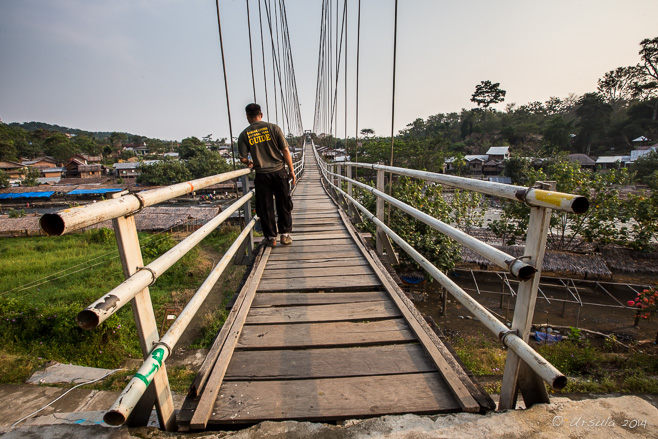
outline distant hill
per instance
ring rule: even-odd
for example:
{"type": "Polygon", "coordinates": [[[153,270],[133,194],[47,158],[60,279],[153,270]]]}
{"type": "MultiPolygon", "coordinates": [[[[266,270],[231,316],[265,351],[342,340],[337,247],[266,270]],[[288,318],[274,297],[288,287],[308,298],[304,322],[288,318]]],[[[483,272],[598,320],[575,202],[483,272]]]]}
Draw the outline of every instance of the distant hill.
{"type": "MultiPolygon", "coordinates": [[[[10,126],[19,127],[27,131],[32,132],[41,129],[78,135],[85,135],[99,140],[108,139],[112,132],[91,132],[75,128],[64,127],[57,125],[33,121],[31,122],[25,122],[21,123],[15,122],[7,124],[10,126]]],[[[132,136],[129,132],[125,134],[132,136]]]]}

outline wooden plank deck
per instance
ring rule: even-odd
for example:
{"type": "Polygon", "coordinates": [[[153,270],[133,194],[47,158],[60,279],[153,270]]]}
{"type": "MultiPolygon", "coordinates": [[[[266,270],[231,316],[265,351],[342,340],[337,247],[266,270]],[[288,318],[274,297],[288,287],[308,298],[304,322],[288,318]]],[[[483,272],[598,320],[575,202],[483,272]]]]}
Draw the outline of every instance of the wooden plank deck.
{"type": "Polygon", "coordinates": [[[252,424],[267,420],[304,420],[327,421],[405,413],[430,414],[464,410],[474,412],[492,409],[491,399],[467,376],[465,371],[359,239],[322,186],[319,172],[310,151],[306,151],[306,173],[294,192],[293,245],[262,250],[253,270],[258,272],[257,288],[245,285],[178,416],[179,427],[182,431],[216,427],[229,424],[252,424]]]}

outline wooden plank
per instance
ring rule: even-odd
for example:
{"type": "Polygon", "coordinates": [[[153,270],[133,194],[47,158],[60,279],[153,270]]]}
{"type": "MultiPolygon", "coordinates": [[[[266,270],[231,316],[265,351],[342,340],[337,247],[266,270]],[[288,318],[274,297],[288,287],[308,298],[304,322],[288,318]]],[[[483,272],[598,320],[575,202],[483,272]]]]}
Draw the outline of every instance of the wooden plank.
{"type": "Polygon", "coordinates": [[[270,248],[266,248],[263,254],[260,264],[255,268],[252,281],[246,285],[246,289],[244,297],[244,301],[232,325],[222,349],[205,386],[190,422],[190,427],[196,430],[205,429],[217,398],[219,389],[223,379],[235,347],[244,326],[243,325],[247,317],[251,304],[256,292],[256,287],[260,277],[264,269],[271,250],[270,248]]]}
{"type": "Polygon", "coordinates": [[[297,224],[293,224],[293,228],[292,233],[303,233],[320,232],[329,231],[344,230],[344,226],[337,224],[315,224],[311,225],[297,224]]]}
{"type": "MultiPolygon", "coordinates": [[[[405,302],[402,298],[404,294],[379,266],[373,260],[371,264],[381,282],[390,293],[391,297],[396,303],[403,314],[405,319],[422,344],[426,347],[428,353],[432,359],[451,390],[453,395],[460,405],[463,410],[469,412],[480,412],[480,406],[463,383],[461,379],[446,360],[428,335],[427,330],[431,330],[424,320],[417,319],[415,315],[409,310],[409,304],[405,302]]],[[[347,229],[353,237],[358,246],[361,244],[351,227],[347,229]]],[[[342,211],[341,215],[346,225],[350,222],[342,211]]],[[[366,254],[366,258],[373,259],[371,255],[366,254]]]]}
{"type": "Polygon", "coordinates": [[[286,253],[273,253],[269,260],[278,261],[315,260],[320,260],[317,258],[327,259],[344,257],[345,258],[353,258],[360,255],[355,246],[347,246],[343,249],[338,249],[331,251],[321,252],[309,251],[305,251],[286,253]]]}
{"type": "Polygon", "coordinates": [[[322,258],[307,260],[291,260],[269,261],[266,268],[266,272],[270,270],[279,269],[317,268],[353,266],[370,266],[365,258],[358,256],[360,257],[329,258],[331,259],[322,258]]]}
{"type": "MultiPolygon", "coordinates": [[[[256,274],[256,270],[253,270],[249,275],[243,287],[225,321],[219,333],[216,337],[193,382],[188,392],[188,396],[197,396],[205,385],[225,341],[245,298],[248,289],[247,285],[253,280],[256,274]]],[[[266,248],[261,247],[254,261],[254,267],[258,267],[266,248]]]]}
{"type": "Polygon", "coordinates": [[[459,406],[455,401],[438,373],[416,374],[321,379],[311,380],[268,381],[247,382],[243,381],[225,383],[220,392],[220,396],[215,405],[210,423],[215,424],[230,424],[258,422],[262,420],[276,420],[293,419],[306,421],[381,416],[379,415],[409,413],[428,414],[459,411],[459,406]]]}
{"type": "Polygon", "coordinates": [[[297,242],[301,241],[314,240],[325,240],[334,239],[345,238],[349,237],[349,233],[344,230],[340,231],[330,231],[322,233],[295,233],[293,239],[297,242]]]}
{"type": "Polygon", "coordinates": [[[338,275],[364,275],[375,274],[370,266],[345,266],[343,267],[327,267],[290,269],[276,269],[266,270],[263,275],[262,280],[279,279],[296,279],[303,278],[322,277],[338,275]]]}
{"type": "Polygon", "coordinates": [[[290,306],[259,308],[252,308],[244,324],[267,324],[290,323],[330,322],[341,321],[368,321],[377,319],[394,318],[401,316],[399,309],[391,301],[348,303],[302,306],[290,306]]]}
{"type": "Polygon", "coordinates": [[[358,249],[356,243],[348,237],[344,237],[331,239],[325,239],[309,240],[298,242],[296,241],[297,235],[293,234],[293,244],[289,246],[277,246],[274,252],[274,254],[286,252],[296,253],[302,251],[307,251],[315,249],[333,250],[339,246],[346,246],[358,249]]]}
{"type": "Polygon", "coordinates": [[[288,279],[268,279],[261,281],[257,291],[295,291],[315,289],[319,289],[323,290],[337,288],[347,288],[380,287],[381,283],[376,275],[354,275],[352,276],[333,276],[315,277],[303,279],[302,278],[288,279]]]}
{"type": "Polygon", "coordinates": [[[394,345],[300,350],[235,351],[224,380],[246,380],[324,378],[402,374],[435,371],[435,367],[427,355],[423,347],[418,344],[398,344],[394,345]]]}
{"type": "Polygon", "coordinates": [[[339,303],[348,303],[369,302],[390,300],[387,293],[382,291],[376,291],[374,292],[350,292],[328,293],[319,292],[313,293],[258,293],[252,303],[252,308],[258,307],[304,305],[313,305],[339,303]]]}
{"type": "Polygon", "coordinates": [[[403,319],[393,319],[367,322],[337,322],[308,324],[252,325],[245,326],[238,342],[238,349],[276,349],[316,347],[331,347],[398,343],[416,341],[415,337],[403,319]]]}

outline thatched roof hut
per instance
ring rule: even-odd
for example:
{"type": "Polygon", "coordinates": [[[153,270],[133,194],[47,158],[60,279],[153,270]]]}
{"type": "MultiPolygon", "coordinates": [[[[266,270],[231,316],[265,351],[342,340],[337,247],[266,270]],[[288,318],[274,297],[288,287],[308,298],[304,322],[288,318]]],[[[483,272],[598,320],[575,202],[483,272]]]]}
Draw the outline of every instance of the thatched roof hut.
{"type": "Polygon", "coordinates": [[[658,252],[651,252],[647,253],[633,250],[626,248],[614,247],[613,246],[601,248],[601,254],[609,268],[615,272],[632,275],[639,275],[658,276],[658,252]]]}
{"type": "MultiPolygon", "coordinates": [[[[612,278],[612,274],[605,261],[600,255],[588,255],[560,252],[547,250],[544,259],[542,270],[544,273],[549,272],[570,277],[582,277],[586,279],[612,278]]],[[[477,265],[483,267],[494,267],[494,264],[485,258],[467,248],[462,248],[462,263],[477,265]]],[[[522,256],[524,251],[524,246],[502,246],[494,245],[494,247],[516,258],[522,256]]]]}
{"type": "MultiPolygon", "coordinates": [[[[183,207],[147,207],[140,212],[135,216],[136,226],[139,231],[162,231],[172,229],[184,225],[188,225],[194,228],[198,227],[209,221],[219,213],[219,208],[183,207]]],[[[3,214],[0,218],[0,236],[13,236],[36,235],[41,234],[39,224],[39,217],[35,216],[29,216],[21,218],[10,218],[3,214]]],[[[86,228],[85,230],[104,227],[112,229],[112,221],[105,221],[86,228]]]]}

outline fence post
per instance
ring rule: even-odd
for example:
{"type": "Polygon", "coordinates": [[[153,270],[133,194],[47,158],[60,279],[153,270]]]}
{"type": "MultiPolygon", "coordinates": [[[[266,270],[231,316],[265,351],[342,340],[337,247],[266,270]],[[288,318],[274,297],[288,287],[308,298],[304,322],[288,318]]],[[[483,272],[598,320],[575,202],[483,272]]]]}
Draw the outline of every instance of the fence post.
{"type": "MultiPolygon", "coordinates": [[[[155,375],[153,381],[140,401],[128,421],[128,425],[133,426],[147,425],[154,403],[161,428],[167,431],[172,431],[176,430],[173,401],[168,381],[168,378],[164,362],[155,375]]],[[[136,272],[138,268],[144,266],[135,221],[134,215],[112,219],[113,226],[124,273],[126,279],[136,272]]],[[[132,300],[131,304],[143,355],[145,360],[154,346],[159,340],[159,335],[148,287],[139,292],[132,300]]]]}
{"type": "MultiPolygon", "coordinates": [[[[380,221],[384,222],[384,200],[380,197],[376,197],[376,216],[380,221]]],[[[379,256],[383,256],[383,243],[381,238],[382,232],[380,226],[377,226],[375,239],[376,243],[376,250],[379,256]]],[[[376,185],[377,190],[384,192],[385,190],[385,174],[383,170],[377,170],[376,185]]]]}
{"type": "MultiPolygon", "coordinates": [[[[353,197],[353,192],[352,185],[351,181],[347,181],[347,194],[351,197],[353,197]]],[[[352,166],[347,164],[346,169],[346,177],[350,179],[352,178],[352,166]]]]}
{"type": "MultiPolygon", "coordinates": [[[[511,330],[518,331],[518,335],[527,343],[532,323],[543,261],[550,224],[551,209],[543,207],[531,207],[529,223],[524,255],[530,257],[525,261],[538,269],[533,278],[520,283],[517,293],[511,330]]],[[[514,352],[508,350],[500,396],[499,409],[515,409],[518,390],[522,393],[526,407],[529,407],[536,403],[548,403],[549,399],[543,380],[536,375],[514,352]]],[[[542,189],[555,190],[556,182],[541,183],[542,189]]]]}
{"type": "MultiPolygon", "coordinates": [[[[254,243],[253,238],[253,228],[249,233],[249,235],[245,241],[247,242],[247,254],[250,261],[253,254],[254,243]]],[[[249,224],[252,218],[251,204],[251,200],[248,200],[244,205],[244,209],[245,225],[249,224]]],[[[249,192],[249,179],[247,174],[242,177],[242,182],[243,196],[249,192]]]]}

